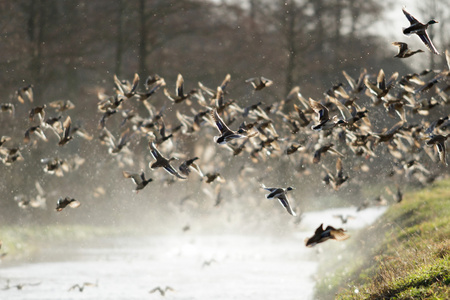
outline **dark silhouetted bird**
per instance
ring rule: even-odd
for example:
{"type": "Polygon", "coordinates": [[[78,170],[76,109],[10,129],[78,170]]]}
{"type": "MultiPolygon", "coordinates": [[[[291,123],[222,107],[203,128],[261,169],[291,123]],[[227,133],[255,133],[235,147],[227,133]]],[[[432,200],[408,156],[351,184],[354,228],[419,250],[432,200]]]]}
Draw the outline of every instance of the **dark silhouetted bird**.
{"type": "Polygon", "coordinates": [[[439,159],[443,164],[447,166],[448,164],[446,158],[446,153],[445,142],[450,135],[450,134],[444,135],[436,134],[438,135],[431,135],[429,140],[426,143],[427,145],[432,146],[434,145],[439,155],[439,159]]]}
{"type": "Polygon", "coordinates": [[[169,159],[168,159],[162,156],[160,152],[157,149],[153,142],[149,142],[150,152],[152,156],[156,161],[152,163],[149,164],[150,168],[153,169],[161,167],[165,169],[168,173],[177,177],[181,179],[186,179],[186,177],[180,175],[170,163],[171,161],[177,159],[173,157],[169,159]]]}
{"type": "Polygon", "coordinates": [[[135,190],[137,194],[138,192],[146,187],[148,183],[152,182],[153,180],[152,178],[146,179],[145,176],[144,172],[141,172],[140,174],[123,171],[123,176],[126,178],[131,178],[135,185],[136,185],[135,190]]]}
{"type": "Polygon", "coordinates": [[[63,125],[63,133],[61,137],[60,138],[58,145],[61,146],[65,145],[66,144],[73,139],[73,136],[71,136],[71,119],[69,115],[64,122],[63,125]]]}
{"type": "Polygon", "coordinates": [[[397,47],[398,47],[398,54],[393,57],[403,58],[407,58],[417,53],[424,52],[424,51],[420,49],[413,51],[408,48],[408,44],[401,42],[394,42],[391,44],[397,47]]]}
{"type": "Polygon", "coordinates": [[[245,81],[246,83],[250,83],[253,87],[255,91],[258,91],[273,84],[273,81],[264,77],[260,76],[262,77],[256,77],[250,78],[245,81]]]}
{"type": "Polygon", "coordinates": [[[404,14],[410,23],[410,26],[406,28],[403,28],[403,32],[405,35],[416,34],[417,34],[422,41],[431,52],[435,54],[439,55],[439,53],[433,44],[426,31],[429,25],[433,24],[438,23],[437,21],[433,19],[424,24],[420,22],[408,12],[403,7],[402,10],[404,14]]]}
{"type": "Polygon", "coordinates": [[[65,199],[61,198],[57,201],[57,204],[56,211],[60,212],[61,211],[68,206],[72,208],[76,208],[80,206],[81,204],[78,200],[68,197],[63,198],[65,199]]]}
{"type": "Polygon", "coordinates": [[[216,136],[214,137],[214,141],[219,144],[225,144],[230,141],[234,139],[245,138],[244,132],[243,128],[238,131],[232,131],[224,122],[220,117],[216,109],[214,109],[211,113],[212,116],[216,126],[219,131],[221,135],[220,136],[216,136]]]}
{"type": "Polygon", "coordinates": [[[150,293],[154,293],[158,291],[159,292],[161,296],[165,296],[166,292],[169,291],[174,291],[174,289],[169,286],[166,286],[163,290],[162,288],[158,286],[148,292],[150,293]]]}
{"type": "Polygon", "coordinates": [[[350,237],[349,235],[345,233],[345,230],[341,228],[337,229],[331,226],[327,226],[325,230],[323,228],[323,224],[321,224],[316,230],[314,234],[311,238],[307,238],[305,241],[305,245],[308,247],[312,247],[319,243],[325,242],[326,241],[330,239],[333,239],[339,241],[345,240],[349,238],[350,237]]]}
{"type": "Polygon", "coordinates": [[[347,223],[349,219],[355,219],[355,217],[350,215],[344,215],[340,214],[338,215],[333,215],[333,217],[338,218],[340,219],[342,224],[346,224],[347,223]]]}
{"type": "Polygon", "coordinates": [[[261,187],[271,193],[265,195],[267,199],[272,199],[277,198],[282,206],[287,210],[287,212],[293,216],[296,216],[296,214],[292,208],[291,207],[286,195],[288,191],[290,191],[294,189],[293,187],[281,188],[271,188],[267,187],[263,184],[261,184],[261,187]]]}

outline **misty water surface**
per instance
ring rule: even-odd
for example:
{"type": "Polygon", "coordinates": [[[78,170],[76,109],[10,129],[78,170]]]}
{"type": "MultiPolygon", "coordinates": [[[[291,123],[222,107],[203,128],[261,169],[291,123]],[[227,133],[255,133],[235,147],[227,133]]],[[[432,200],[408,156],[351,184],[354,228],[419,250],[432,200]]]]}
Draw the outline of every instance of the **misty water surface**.
{"type": "MultiPolygon", "coordinates": [[[[84,244],[42,248],[42,255],[34,261],[13,266],[2,268],[0,275],[0,284],[6,287],[9,279],[11,287],[20,284],[39,284],[22,287],[21,291],[14,287],[0,291],[0,299],[158,299],[162,297],[158,292],[150,294],[149,291],[158,286],[162,288],[170,286],[174,291],[167,291],[165,298],[170,299],[313,299],[314,277],[320,258],[334,240],[312,248],[305,248],[303,240],[312,235],[318,221],[341,227],[340,221],[332,216],[339,213],[356,215],[354,208],[306,213],[298,231],[280,237],[272,235],[202,235],[189,233],[173,236],[124,237],[115,239],[105,239],[84,244]],[[82,293],[76,289],[68,290],[76,284],[82,285],[85,281],[99,286],[86,286],[82,293]]],[[[349,221],[346,227],[350,234],[355,234],[357,229],[370,224],[383,212],[385,208],[372,208],[359,212],[356,219],[349,221]]]]}

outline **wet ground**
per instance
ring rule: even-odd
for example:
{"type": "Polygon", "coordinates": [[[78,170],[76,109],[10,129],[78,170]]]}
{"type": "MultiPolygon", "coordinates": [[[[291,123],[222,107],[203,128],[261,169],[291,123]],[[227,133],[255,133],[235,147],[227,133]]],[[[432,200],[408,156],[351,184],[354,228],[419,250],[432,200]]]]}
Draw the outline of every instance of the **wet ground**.
{"type": "MultiPolygon", "coordinates": [[[[159,292],[149,293],[155,287],[170,287],[163,299],[313,299],[314,276],[317,266],[317,252],[315,248],[305,248],[303,240],[312,234],[319,219],[326,224],[340,226],[340,221],[332,216],[339,213],[355,215],[354,210],[344,209],[306,214],[296,234],[278,237],[226,235],[222,236],[199,236],[188,234],[177,236],[152,236],[143,238],[129,237],[110,239],[79,245],[51,247],[42,251],[43,255],[37,260],[8,267],[0,266],[0,299],[46,299],[158,299],[162,297],[159,292]],[[77,284],[81,286],[86,282],[91,283],[80,292],[78,288],[69,289],[77,284]],[[25,285],[20,289],[16,288],[20,284],[25,285]]],[[[368,225],[384,211],[375,207],[361,212],[356,219],[349,220],[347,227],[350,234],[355,229],[368,225]]]]}

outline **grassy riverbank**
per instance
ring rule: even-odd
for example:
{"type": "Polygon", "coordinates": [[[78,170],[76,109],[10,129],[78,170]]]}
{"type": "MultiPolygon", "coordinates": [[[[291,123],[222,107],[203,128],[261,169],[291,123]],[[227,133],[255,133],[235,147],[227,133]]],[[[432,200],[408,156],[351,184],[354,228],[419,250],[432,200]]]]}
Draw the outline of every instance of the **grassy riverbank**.
{"type": "Polygon", "coordinates": [[[414,193],[407,193],[402,202],[391,206],[387,211],[374,225],[354,236],[349,240],[344,251],[338,255],[340,259],[331,258],[321,268],[319,276],[320,280],[316,287],[316,299],[450,299],[450,180],[448,179],[436,183],[430,187],[414,193]]]}

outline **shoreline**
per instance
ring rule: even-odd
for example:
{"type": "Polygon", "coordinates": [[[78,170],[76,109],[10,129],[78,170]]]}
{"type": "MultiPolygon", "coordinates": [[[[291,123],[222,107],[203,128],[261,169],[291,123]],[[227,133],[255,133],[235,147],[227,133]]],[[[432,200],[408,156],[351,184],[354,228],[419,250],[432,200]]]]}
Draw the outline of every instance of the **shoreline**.
{"type": "Polygon", "coordinates": [[[421,190],[405,194],[403,201],[389,207],[383,215],[370,227],[361,231],[346,247],[335,255],[342,259],[330,257],[326,266],[322,263],[319,267],[319,272],[321,279],[317,282],[315,296],[319,299],[358,299],[396,297],[400,299],[411,297],[416,298],[427,297],[432,294],[438,299],[444,299],[450,295],[450,242],[448,238],[450,234],[450,209],[448,203],[450,196],[450,179],[445,179],[421,190]],[[329,265],[333,266],[333,270],[329,270],[329,265]]]}

